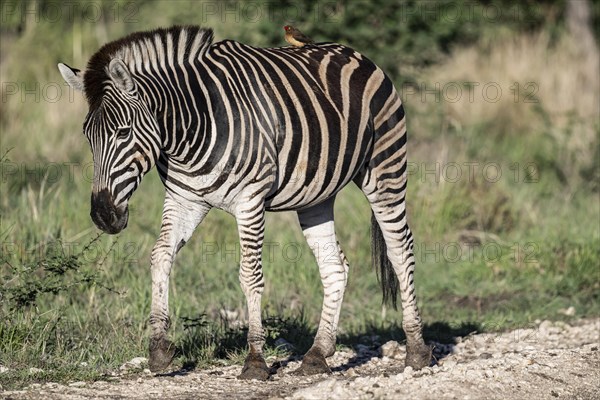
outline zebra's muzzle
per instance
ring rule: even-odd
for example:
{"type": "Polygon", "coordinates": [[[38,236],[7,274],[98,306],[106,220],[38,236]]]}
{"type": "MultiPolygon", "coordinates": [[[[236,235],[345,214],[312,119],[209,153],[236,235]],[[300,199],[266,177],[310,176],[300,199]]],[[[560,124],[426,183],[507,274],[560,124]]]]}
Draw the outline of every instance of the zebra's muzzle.
{"type": "Polygon", "coordinates": [[[92,193],[91,204],[91,210],[90,214],[93,221],[98,228],[109,234],[115,234],[120,232],[127,226],[128,218],[128,207],[120,208],[115,206],[112,197],[106,188],[96,193],[92,193]]]}

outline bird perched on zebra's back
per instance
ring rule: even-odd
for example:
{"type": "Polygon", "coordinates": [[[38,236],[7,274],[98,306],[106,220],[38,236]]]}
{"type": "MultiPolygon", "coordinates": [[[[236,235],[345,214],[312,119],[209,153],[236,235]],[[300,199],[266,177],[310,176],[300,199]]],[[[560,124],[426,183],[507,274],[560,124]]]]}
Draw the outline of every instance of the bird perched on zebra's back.
{"type": "Polygon", "coordinates": [[[300,48],[308,44],[314,44],[314,41],[309,37],[304,34],[299,30],[289,25],[284,26],[285,34],[285,40],[290,44],[295,47],[300,48]]]}

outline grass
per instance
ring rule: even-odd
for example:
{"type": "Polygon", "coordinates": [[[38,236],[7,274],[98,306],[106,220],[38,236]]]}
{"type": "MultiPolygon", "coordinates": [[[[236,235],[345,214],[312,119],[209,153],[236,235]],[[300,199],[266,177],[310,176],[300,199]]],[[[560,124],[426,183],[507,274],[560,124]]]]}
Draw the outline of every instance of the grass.
{"type": "MultiPolygon", "coordinates": [[[[442,65],[422,71],[427,82],[462,80],[483,82],[496,81],[507,90],[511,81],[539,83],[538,103],[513,102],[509,96],[498,102],[423,102],[407,99],[411,169],[408,202],[410,223],[416,239],[416,283],[427,339],[443,341],[475,331],[493,331],[533,325],[538,318],[568,320],[600,316],[600,245],[598,192],[600,131],[598,109],[597,54],[578,53],[565,43],[552,44],[542,36],[511,38],[458,50],[442,65]],[[484,49],[490,57],[478,57],[484,49]],[[574,306],[575,315],[564,312],[574,306]]],[[[2,388],[20,388],[31,382],[107,379],[111,372],[133,357],[146,355],[150,304],[149,254],[159,231],[164,190],[155,171],[147,176],[131,201],[129,228],[117,236],[99,235],[89,217],[89,150],[79,127],[85,111],[82,97],[73,103],[3,103],[2,180],[0,234],[2,245],[0,259],[0,364],[11,369],[0,375],[2,388]],[[19,118],[3,117],[13,111],[19,118]],[[44,372],[29,373],[32,366],[44,372]]],[[[175,261],[170,287],[171,334],[181,350],[175,365],[194,369],[217,363],[241,363],[245,354],[245,300],[239,287],[237,235],[233,218],[218,210],[212,211],[175,261]]],[[[289,354],[274,345],[277,338],[285,338],[300,354],[309,347],[319,319],[322,295],[319,273],[293,213],[268,214],[264,256],[265,290],[263,301],[268,356],[289,354]]],[[[340,241],[352,266],[340,322],[340,345],[351,346],[373,337],[402,340],[401,313],[381,306],[380,289],[370,263],[368,204],[359,190],[351,186],[341,193],[336,204],[336,226],[340,241]]]]}

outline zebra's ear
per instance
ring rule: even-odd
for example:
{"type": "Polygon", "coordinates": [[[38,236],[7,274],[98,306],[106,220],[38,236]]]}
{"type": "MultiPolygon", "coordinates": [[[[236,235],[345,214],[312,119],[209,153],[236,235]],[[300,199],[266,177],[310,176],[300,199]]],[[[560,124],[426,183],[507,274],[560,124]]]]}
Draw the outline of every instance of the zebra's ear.
{"type": "Polygon", "coordinates": [[[58,68],[63,78],[69,85],[71,87],[76,90],[83,92],[84,90],[84,86],[83,77],[84,73],[77,69],[69,67],[68,65],[62,63],[58,63],[58,68]]]}
{"type": "Polygon", "coordinates": [[[109,65],[109,73],[112,80],[119,89],[126,92],[132,92],[134,88],[134,82],[128,69],[121,59],[112,59],[109,65]]]}

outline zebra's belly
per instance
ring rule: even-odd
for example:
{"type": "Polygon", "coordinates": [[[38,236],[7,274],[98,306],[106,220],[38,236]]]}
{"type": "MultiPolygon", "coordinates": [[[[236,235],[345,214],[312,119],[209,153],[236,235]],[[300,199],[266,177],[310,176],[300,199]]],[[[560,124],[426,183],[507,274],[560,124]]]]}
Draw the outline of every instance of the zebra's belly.
{"type": "Polygon", "coordinates": [[[335,195],[355,177],[363,163],[364,157],[355,157],[355,165],[349,165],[342,160],[337,163],[325,163],[315,168],[316,160],[312,160],[312,167],[310,162],[300,161],[292,167],[284,168],[280,167],[272,189],[266,199],[265,207],[269,211],[301,210],[321,203],[335,195]]]}
{"type": "Polygon", "coordinates": [[[335,188],[318,193],[312,190],[294,185],[287,185],[284,190],[280,191],[275,197],[267,199],[266,204],[266,211],[277,211],[300,210],[315,205],[319,204],[332,197],[344,187],[349,182],[345,182],[335,186],[335,188]]]}

